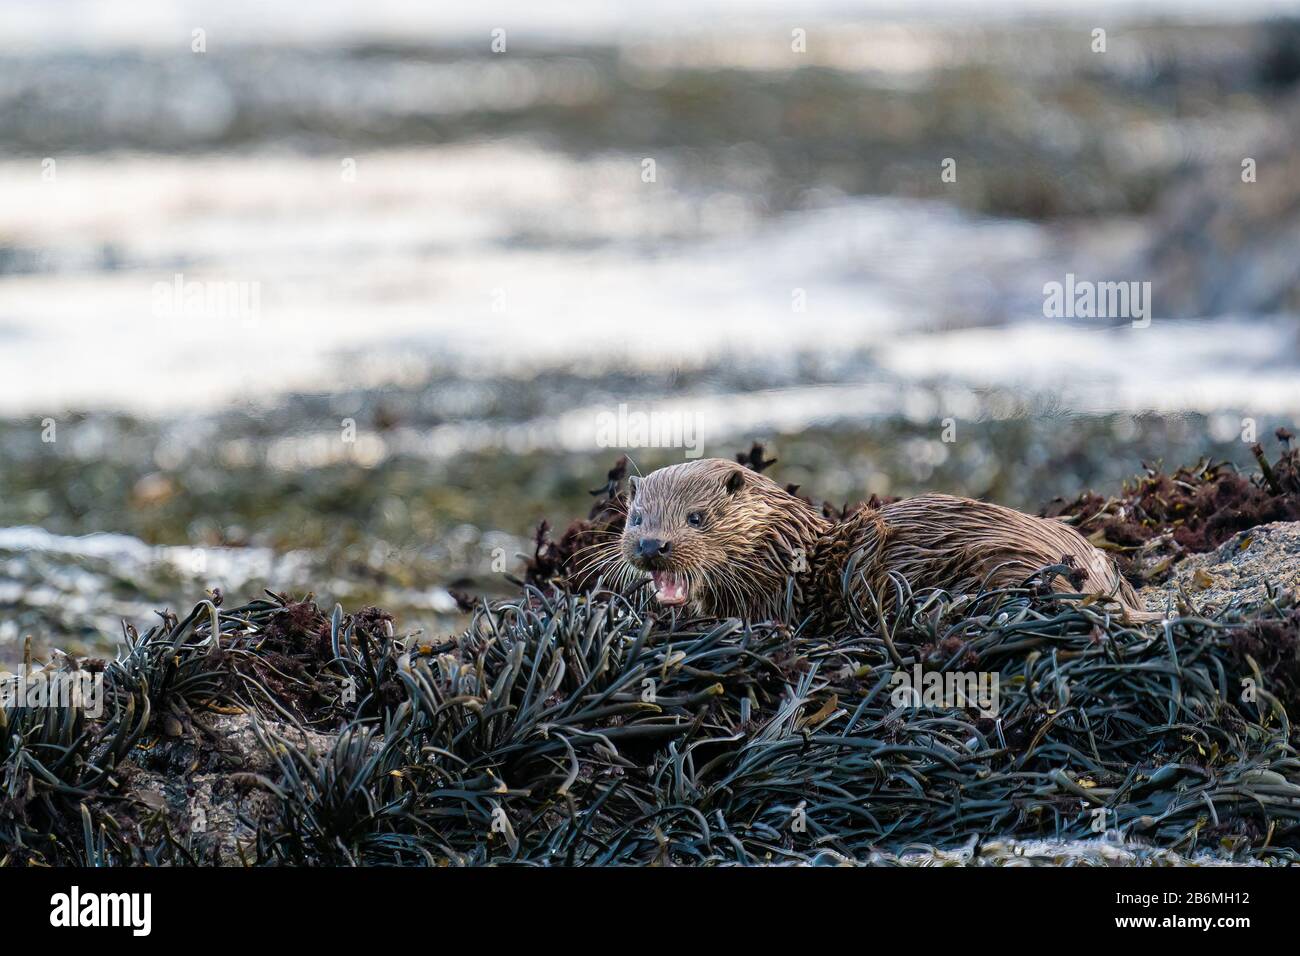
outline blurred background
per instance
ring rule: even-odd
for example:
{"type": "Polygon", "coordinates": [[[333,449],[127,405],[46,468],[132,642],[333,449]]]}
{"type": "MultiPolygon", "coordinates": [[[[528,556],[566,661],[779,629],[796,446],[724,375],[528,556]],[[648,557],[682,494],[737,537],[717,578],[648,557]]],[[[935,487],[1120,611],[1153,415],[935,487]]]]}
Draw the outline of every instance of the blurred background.
{"type": "MultiPolygon", "coordinates": [[[[1090,487],[1108,494],[1145,462],[1177,466],[1210,455],[1250,465],[1250,441],[1296,425],[1300,384],[1300,7],[1268,2],[1056,3],[582,0],[559,7],[487,0],[454,11],[441,4],[5,0],[0,13],[0,665],[14,665],[29,634],[37,650],[110,653],[124,618],[144,627],[158,608],[186,609],[213,586],[234,606],[269,588],[354,607],[377,602],[432,639],[459,623],[450,589],[503,594],[538,521],[581,517],[619,451],[599,425],[620,408],[688,420],[706,455],[730,456],[759,438],[780,460],[773,474],[833,502],[944,489],[1032,510],[1090,487]],[[1151,322],[1044,316],[1044,283],[1078,280],[1150,283],[1151,322]]],[[[683,458],[682,447],[628,449],[642,471],[683,458]]]]}

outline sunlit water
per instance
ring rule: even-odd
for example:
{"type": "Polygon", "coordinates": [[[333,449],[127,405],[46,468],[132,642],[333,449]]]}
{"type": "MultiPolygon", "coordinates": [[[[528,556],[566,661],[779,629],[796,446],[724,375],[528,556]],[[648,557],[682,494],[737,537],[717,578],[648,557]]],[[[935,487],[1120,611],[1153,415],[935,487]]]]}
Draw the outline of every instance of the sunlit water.
{"type": "MultiPolygon", "coordinates": [[[[1060,393],[1063,403],[1081,410],[1251,408],[1262,414],[1290,412],[1298,402],[1294,363],[1284,358],[1295,324],[1279,320],[1165,321],[1157,311],[1147,328],[1043,318],[1043,283],[1120,268],[1095,248],[1071,244],[1044,225],[971,217],[937,203],[891,199],[829,199],[816,207],[768,216],[742,193],[692,193],[676,186],[672,167],[645,183],[635,156],[574,159],[523,142],[360,154],[351,166],[320,158],[89,156],[60,159],[56,181],[43,181],[32,162],[0,164],[6,243],[16,264],[0,281],[0,414],[43,416],[80,408],[117,408],[150,415],[217,409],[233,401],[265,402],[291,391],[377,386],[417,378],[430,356],[498,375],[532,374],[548,366],[696,367],[724,356],[775,362],[791,352],[870,352],[880,374],[839,393],[790,394],[782,400],[785,423],[824,414],[826,404],[885,413],[902,398],[893,382],[945,378],[977,387],[1000,385],[1060,393]]],[[[699,412],[727,416],[726,406],[699,412]]]]}

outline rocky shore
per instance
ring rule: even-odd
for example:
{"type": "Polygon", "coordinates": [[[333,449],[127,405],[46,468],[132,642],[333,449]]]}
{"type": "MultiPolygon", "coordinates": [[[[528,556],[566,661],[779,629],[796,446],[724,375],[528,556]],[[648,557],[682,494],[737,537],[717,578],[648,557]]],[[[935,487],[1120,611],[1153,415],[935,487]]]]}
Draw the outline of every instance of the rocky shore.
{"type": "MultiPolygon", "coordinates": [[[[1300,522],[1269,522],[1240,530],[1209,551],[1184,556],[1141,595],[1169,619],[1145,629],[1128,628],[1082,600],[1027,588],[980,595],[898,594],[889,631],[821,635],[770,625],[664,619],[632,597],[529,586],[516,599],[480,603],[460,636],[430,644],[373,607],[351,615],[278,595],[229,610],[216,592],[182,619],[169,613],[109,662],[58,657],[43,672],[101,674],[109,707],[100,715],[9,708],[0,753],[0,863],[209,864],[542,864],[1208,865],[1300,862],[1300,766],[1291,719],[1300,698],[1300,522]],[[994,719],[966,707],[900,707],[885,687],[913,668],[997,673],[1003,702],[994,719]]],[[[563,553],[551,552],[551,574],[562,574],[563,553]]]]}
{"type": "Polygon", "coordinates": [[[1201,611],[1217,612],[1233,602],[1246,606],[1262,604],[1277,594],[1300,594],[1300,522],[1279,522],[1259,526],[1237,533],[1227,542],[1209,553],[1192,555],[1176,565],[1170,578],[1161,584],[1146,586],[1139,593],[1150,609],[1163,609],[1171,605],[1176,606],[1180,597],[1201,611]]]}
{"type": "MultiPolygon", "coordinates": [[[[275,751],[302,753],[320,762],[340,744],[338,733],[312,731],[282,720],[262,719],[249,712],[196,716],[181,733],[160,739],[157,746],[132,758],[119,769],[124,786],[120,800],[165,815],[209,850],[213,861],[231,865],[252,862],[257,827],[275,819],[280,764],[275,751]]],[[[1189,595],[1203,612],[1220,611],[1229,604],[1255,605],[1279,594],[1300,596],[1300,522],[1269,524],[1241,533],[1212,553],[1194,556],[1181,563],[1168,581],[1140,592],[1153,608],[1189,595]]],[[[995,839],[962,849],[911,850],[905,853],[875,852],[863,860],[827,852],[817,863],[923,866],[982,865],[1178,866],[1223,864],[1231,861],[1211,851],[1186,855],[1134,838],[1127,839],[1113,834],[1088,840],[1043,840],[995,839]]],[[[379,738],[366,738],[365,745],[373,755],[383,746],[379,738]]]]}

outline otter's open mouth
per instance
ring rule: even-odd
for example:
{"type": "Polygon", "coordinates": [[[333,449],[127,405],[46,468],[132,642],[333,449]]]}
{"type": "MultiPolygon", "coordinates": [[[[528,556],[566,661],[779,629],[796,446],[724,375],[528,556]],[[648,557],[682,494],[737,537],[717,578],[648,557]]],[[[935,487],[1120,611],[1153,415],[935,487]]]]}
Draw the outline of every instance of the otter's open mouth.
{"type": "Polygon", "coordinates": [[[655,598],[661,605],[678,606],[686,603],[688,596],[688,584],[685,576],[669,571],[652,571],[651,575],[655,588],[655,598]]]}

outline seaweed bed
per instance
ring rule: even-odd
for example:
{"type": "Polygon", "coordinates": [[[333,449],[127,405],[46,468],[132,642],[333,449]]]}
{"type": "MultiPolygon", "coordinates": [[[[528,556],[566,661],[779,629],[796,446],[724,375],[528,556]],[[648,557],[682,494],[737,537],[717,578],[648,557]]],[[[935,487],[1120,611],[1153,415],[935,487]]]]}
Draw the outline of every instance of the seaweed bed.
{"type": "Polygon", "coordinates": [[[1259,476],[1245,477],[1229,464],[1202,460],[1197,466],[1180,468],[1171,475],[1147,466],[1147,474],[1127,483],[1121,495],[1107,499],[1089,491],[1069,502],[1056,498],[1041,514],[1068,520],[1096,546],[1112,553],[1122,569],[1136,585],[1165,579],[1174,564],[1189,553],[1210,551],[1240,531],[1268,522],[1300,520],[1300,451],[1294,447],[1294,434],[1281,427],[1275,433],[1284,450],[1276,463],[1270,464],[1260,444],[1251,448],[1260,468],[1259,476]]]}
{"type": "MultiPolygon", "coordinates": [[[[618,594],[565,576],[575,549],[618,526],[623,466],[611,471],[588,521],[577,522],[555,543],[542,528],[516,598],[476,602],[465,633],[434,645],[398,633],[390,616],[372,607],[351,615],[275,594],[230,610],[215,591],[183,618],[167,613],[143,635],[126,625],[126,647],[113,662],[57,658],[47,671],[89,670],[102,677],[107,707],[95,720],[81,708],[0,710],[0,864],[676,864],[870,861],[917,846],[953,848],[990,838],[1088,839],[1103,831],[1127,841],[1239,861],[1300,862],[1300,759],[1289,715],[1300,702],[1300,609],[1296,594],[1273,591],[1255,605],[1199,608],[1186,592],[1167,621],[1143,628],[1124,625],[1081,596],[1047,593],[1039,581],[975,594],[911,593],[901,581],[882,599],[892,610],[878,631],[859,620],[837,635],[781,625],[686,619],[660,612],[640,593],[618,594]],[[993,717],[971,708],[896,706],[893,676],[923,671],[996,673],[1001,704],[993,717]]],[[[1145,478],[1115,503],[1081,499],[1061,515],[1105,514],[1106,541],[1137,521],[1146,542],[1170,534],[1186,552],[1219,539],[1212,490],[1228,486],[1225,472],[1208,466],[1145,478]],[[1166,481],[1183,490],[1193,507],[1158,511],[1166,481]]],[[[1295,452],[1288,447],[1278,463],[1251,485],[1296,508],[1295,452]]],[[[740,459],[759,469],[770,463],[758,448],[740,459]]],[[[1251,514],[1266,522],[1275,511],[1262,505],[1251,514]]]]}

